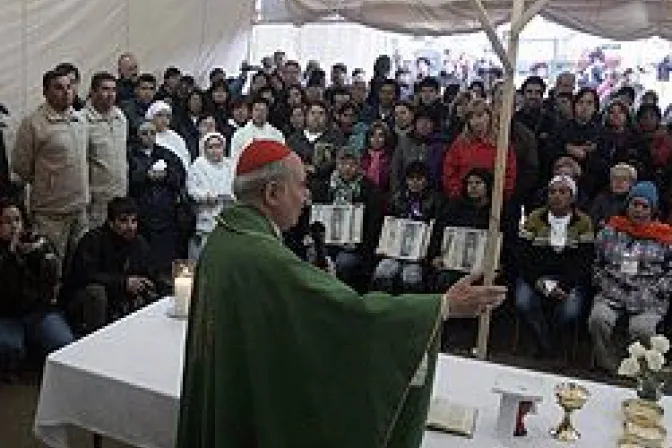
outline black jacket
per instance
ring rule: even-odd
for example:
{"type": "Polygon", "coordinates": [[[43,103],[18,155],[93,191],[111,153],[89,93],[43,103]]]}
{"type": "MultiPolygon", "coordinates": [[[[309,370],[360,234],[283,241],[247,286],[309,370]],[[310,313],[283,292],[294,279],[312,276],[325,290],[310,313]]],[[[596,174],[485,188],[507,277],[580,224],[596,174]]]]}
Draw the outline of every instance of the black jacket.
{"type": "MultiPolygon", "coordinates": [[[[597,193],[602,190],[608,181],[609,160],[599,143],[603,140],[604,129],[598,121],[592,120],[583,124],[571,119],[562,128],[558,128],[553,151],[553,158],[548,162],[552,164],[558,157],[567,155],[566,148],[568,144],[575,145],[593,144],[597,146],[596,150],[588,154],[584,160],[577,160],[582,168],[582,175],[579,181],[579,191],[581,196],[590,199],[594,198],[597,193]]],[[[550,165],[546,167],[550,175],[550,165]]]]}
{"type": "Polygon", "coordinates": [[[567,241],[565,247],[559,250],[554,248],[550,245],[550,224],[548,218],[548,209],[544,207],[533,211],[527,219],[524,227],[521,231],[516,252],[518,268],[521,276],[530,286],[534,287],[540,278],[553,278],[557,280],[561,289],[567,293],[580,284],[590,275],[594,254],[593,250],[594,236],[592,222],[587,215],[577,210],[573,212],[567,231],[567,241]]]}
{"type": "Polygon", "coordinates": [[[185,185],[186,173],[180,160],[170,150],[155,144],[150,155],[145,154],[140,146],[134,146],[131,150],[129,157],[129,196],[135,198],[140,210],[140,226],[143,234],[150,231],[176,227],[176,206],[179,195],[185,185]],[[166,175],[164,179],[156,181],[149,178],[148,173],[151,166],[162,158],[167,164],[166,175]]]}
{"type": "Polygon", "coordinates": [[[181,113],[175,117],[172,125],[173,129],[184,139],[192,161],[196,159],[199,155],[199,141],[200,137],[197,122],[194,121],[193,117],[185,113],[181,113]]]}
{"type": "Polygon", "coordinates": [[[45,311],[52,307],[53,291],[58,279],[58,262],[52,247],[48,242],[38,248],[27,253],[11,252],[9,248],[9,243],[2,241],[0,245],[0,284],[2,288],[0,295],[0,317],[20,317],[32,313],[45,311]]]}
{"type": "Polygon", "coordinates": [[[135,98],[135,86],[133,80],[120,78],[117,81],[117,91],[116,100],[118,105],[120,105],[135,98]]]}
{"type": "Polygon", "coordinates": [[[327,178],[334,168],[336,153],[341,146],[345,144],[345,138],[339,130],[329,129],[313,142],[309,142],[303,131],[296,132],[288,138],[287,145],[295,152],[299,155],[304,163],[310,165],[315,165],[316,161],[314,160],[316,144],[321,144],[330,145],[330,158],[322,161],[319,166],[315,166],[316,170],[315,177],[322,178],[327,178]]]}
{"type": "MultiPolygon", "coordinates": [[[[654,172],[653,163],[650,149],[646,141],[633,129],[628,129],[623,133],[617,133],[609,129],[605,129],[598,143],[598,150],[602,156],[608,161],[608,168],[619,163],[626,163],[634,166],[637,170],[639,180],[652,180],[654,172]]],[[[605,176],[608,182],[608,170],[605,176]]]]}
{"type": "Polygon", "coordinates": [[[127,119],[128,125],[128,144],[130,146],[139,142],[138,129],[141,124],[145,121],[145,115],[148,108],[149,108],[149,104],[144,104],[136,99],[132,99],[120,104],[120,108],[124,113],[127,119]]]}
{"type": "Polygon", "coordinates": [[[590,214],[593,224],[596,229],[600,229],[606,225],[606,223],[610,217],[622,214],[623,211],[626,205],[627,198],[627,194],[617,195],[609,191],[605,191],[597,196],[593,202],[590,210],[590,214]]]}
{"type": "Polygon", "coordinates": [[[415,195],[405,189],[394,194],[390,202],[389,211],[389,215],[398,218],[409,219],[426,222],[436,218],[441,206],[438,194],[428,189],[423,192],[419,195],[415,195]]]}
{"type": "Polygon", "coordinates": [[[128,276],[141,276],[156,282],[156,273],[151,264],[150,249],[147,242],[140,235],[129,242],[118,235],[106,224],[89,231],[80,240],[73,256],[70,273],[66,278],[65,289],[69,295],[91,284],[97,284],[105,287],[109,299],[115,302],[121,301],[126,295],[126,284],[128,276]]]}
{"type": "Polygon", "coordinates": [[[447,227],[461,227],[479,229],[487,229],[489,225],[489,220],[491,208],[489,203],[482,207],[478,207],[474,202],[463,198],[445,203],[438,213],[428,249],[428,259],[431,260],[441,255],[444,230],[447,227]]]}

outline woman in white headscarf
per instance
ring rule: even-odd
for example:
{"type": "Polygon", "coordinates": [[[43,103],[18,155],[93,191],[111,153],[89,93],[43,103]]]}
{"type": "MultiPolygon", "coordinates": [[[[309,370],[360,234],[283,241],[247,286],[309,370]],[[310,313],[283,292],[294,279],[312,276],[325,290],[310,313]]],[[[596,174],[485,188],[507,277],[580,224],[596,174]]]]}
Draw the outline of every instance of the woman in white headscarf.
{"type": "Polygon", "coordinates": [[[232,184],[233,180],[233,163],[230,158],[225,157],[227,141],[221,133],[211,132],[203,136],[199,143],[199,151],[200,155],[189,168],[187,176],[187,192],[196,205],[196,231],[189,244],[189,258],[197,259],[204,244],[215,225],[215,219],[225,206],[233,202],[232,184]]]}
{"type": "Polygon", "coordinates": [[[180,159],[186,172],[191,164],[191,157],[185,142],[183,138],[169,127],[172,115],[172,110],[170,105],[163,101],[156,101],[151,104],[146,113],[145,118],[152,121],[156,128],[156,144],[164,147],[168,149],[180,159]]]}

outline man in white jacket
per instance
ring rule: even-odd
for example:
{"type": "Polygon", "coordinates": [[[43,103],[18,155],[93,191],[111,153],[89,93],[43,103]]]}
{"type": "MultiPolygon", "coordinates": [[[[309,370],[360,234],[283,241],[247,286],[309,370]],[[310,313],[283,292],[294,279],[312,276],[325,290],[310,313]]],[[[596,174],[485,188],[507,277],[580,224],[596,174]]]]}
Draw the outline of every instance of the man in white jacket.
{"type": "Polygon", "coordinates": [[[260,97],[252,100],[251,107],[251,120],[244,126],[235,131],[231,141],[231,156],[233,160],[237,160],[245,147],[254,140],[270,140],[285,143],[284,135],[276,128],[268,123],[268,119],[270,104],[266,99],[260,97]]]}
{"type": "Polygon", "coordinates": [[[232,184],[233,180],[233,163],[231,159],[224,157],[226,146],[226,139],[221,133],[213,132],[205,135],[199,142],[200,156],[194,161],[187,173],[187,192],[196,205],[196,231],[189,244],[189,259],[197,259],[208,236],[215,226],[215,220],[225,206],[233,202],[232,184]]]}

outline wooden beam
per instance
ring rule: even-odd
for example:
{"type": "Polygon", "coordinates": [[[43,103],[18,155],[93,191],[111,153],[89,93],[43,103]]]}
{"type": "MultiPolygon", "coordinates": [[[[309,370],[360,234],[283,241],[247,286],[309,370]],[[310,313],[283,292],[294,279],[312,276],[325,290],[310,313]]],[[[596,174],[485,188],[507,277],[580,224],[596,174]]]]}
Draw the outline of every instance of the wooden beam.
{"type": "MultiPolygon", "coordinates": [[[[515,70],[512,70],[505,79],[502,102],[499,120],[499,132],[498,136],[491,210],[485,256],[483,261],[484,279],[484,285],[493,285],[495,278],[500,255],[499,251],[500,245],[498,240],[500,233],[500,223],[503,204],[504,185],[510,137],[510,124],[514,108],[515,88],[515,70]]],[[[491,320],[491,312],[488,311],[480,317],[476,354],[481,359],[487,359],[489,336],[491,320]]],[[[508,55],[514,68],[517,60],[520,33],[511,31],[508,46],[508,55]]],[[[524,12],[524,0],[513,0],[513,5],[511,17],[512,22],[519,22],[524,12]]]]}
{"type": "Polygon", "coordinates": [[[495,52],[498,56],[504,67],[506,73],[509,77],[514,71],[513,66],[509,57],[502,43],[496,33],[495,27],[491,21],[485,8],[481,0],[471,0],[476,8],[478,14],[478,18],[484,31],[488,37],[495,52]]]}
{"type": "Polygon", "coordinates": [[[511,23],[511,27],[512,33],[520,34],[523,28],[538,14],[543,10],[550,0],[536,0],[531,6],[524,11],[522,15],[518,20],[514,21],[512,17],[511,23]]]}

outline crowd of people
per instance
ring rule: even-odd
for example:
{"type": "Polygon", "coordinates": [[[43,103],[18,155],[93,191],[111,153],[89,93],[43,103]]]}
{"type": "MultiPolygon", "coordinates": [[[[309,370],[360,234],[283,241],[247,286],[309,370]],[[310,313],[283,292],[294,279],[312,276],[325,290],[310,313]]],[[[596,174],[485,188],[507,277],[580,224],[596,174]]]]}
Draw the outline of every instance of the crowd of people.
{"type": "MultiPolygon", "coordinates": [[[[371,81],[349,76],[346,64],[335,64],[328,74],[315,63],[304,68],[279,51],[253,74],[247,66],[237,77],[228,77],[221,68],[211,70],[207,87],[174,66],[166,69],[160,84],[154,75],[140,72],[138,60],[129,52],[118,59],[118,73],[95,72],[85,100],[80,94],[80,70],[64,62],[43,75],[44,103],[23,118],[9,158],[20,183],[0,177],[0,281],[7,289],[0,299],[0,371],[7,372],[19,367],[32,347],[44,355],[170,292],[172,261],[184,258],[197,259],[222,210],[235,202],[233,180],[238,156],[251,141],[268,140],[285,143],[301,158],[307,172],[312,204],[363,204],[362,243],[326,246],[329,270],[357,291],[376,289],[393,293],[439,291],[465,274],[443,267],[441,236],[445,226],[486,229],[489,225],[498,131],[502,114],[502,82],[446,86],[428,75],[409,86],[394,79],[391,58],[382,55],[375,63],[371,81]],[[425,257],[411,262],[378,256],[376,250],[385,216],[435,223],[425,257]]],[[[661,109],[653,92],[636,95],[632,86],[622,85],[604,107],[594,87],[577,88],[574,74],[562,73],[551,89],[541,77],[529,76],[522,85],[510,124],[511,138],[505,171],[501,280],[508,285],[515,309],[534,339],[535,357],[556,357],[574,327],[588,325],[598,366],[613,373],[621,346],[612,339],[617,321],[627,318],[630,338],[646,338],[662,330],[672,288],[672,135],[661,123],[661,109]]],[[[317,264],[308,205],[299,225],[285,233],[285,242],[299,257],[317,264]]]]}

